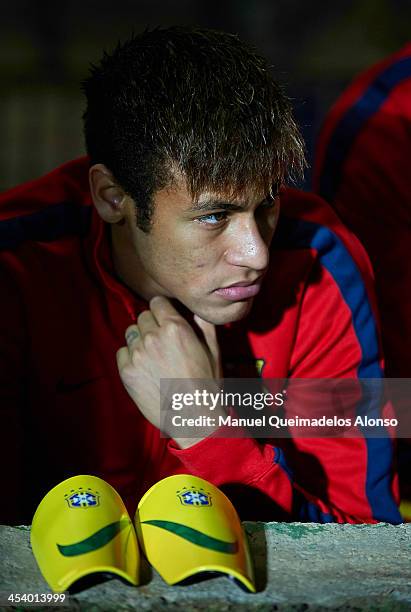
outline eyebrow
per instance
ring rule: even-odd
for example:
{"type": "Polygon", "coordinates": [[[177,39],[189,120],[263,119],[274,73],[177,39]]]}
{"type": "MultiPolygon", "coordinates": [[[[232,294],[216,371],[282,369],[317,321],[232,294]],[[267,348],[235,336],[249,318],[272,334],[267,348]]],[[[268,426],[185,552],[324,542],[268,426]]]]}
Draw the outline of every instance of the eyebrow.
{"type": "Polygon", "coordinates": [[[245,206],[243,205],[223,200],[213,198],[193,203],[193,205],[189,208],[187,212],[196,212],[217,210],[222,210],[235,211],[244,210],[245,206]]]}
{"type": "MultiPolygon", "coordinates": [[[[229,201],[223,200],[219,200],[215,198],[211,198],[198,202],[196,202],[186,211],[190,213],[195,213],[203,211],[221,210],[232,211],[239,211],[247,209],[245,203],[234,203],[229,201]]],[[[259,206],[263,203],[268,200],[272,200],[269,194],[257,205],[259,206]]]]}

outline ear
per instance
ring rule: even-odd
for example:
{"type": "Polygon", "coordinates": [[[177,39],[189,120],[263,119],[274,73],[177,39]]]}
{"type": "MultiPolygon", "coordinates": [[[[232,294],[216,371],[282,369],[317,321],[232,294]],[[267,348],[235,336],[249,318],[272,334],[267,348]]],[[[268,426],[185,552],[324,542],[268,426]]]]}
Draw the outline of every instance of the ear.
{"type": "Polygon", "coordinates": [[[102,219],[106,222],[113,224],[122,221],[126,215],[127,204],[130,199],[123,190],[116,182],[110,170],[104,164],[94,164],[89,171],[89,181],[91,196],[97,211],[102,219]]]}

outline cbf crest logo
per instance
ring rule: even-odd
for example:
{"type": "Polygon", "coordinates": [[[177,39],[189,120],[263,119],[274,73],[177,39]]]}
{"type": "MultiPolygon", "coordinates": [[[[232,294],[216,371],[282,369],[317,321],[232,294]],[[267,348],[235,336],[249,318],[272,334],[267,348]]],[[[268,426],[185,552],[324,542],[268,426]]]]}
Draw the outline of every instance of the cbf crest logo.
{"type": "Polygon", "coordinates": [[[79,487],[78,489],[72,489],[69,493],[64,496],[67,503],[70,508],[86,508],[99,506],[100,502],[100,495],[98,491],[93,491],[91,488],[83,489],[83,487],[79,487]]]}
{"type": "Polygon", "coordinates": [[[201,487],[195,487],[193,486],[189,488],[185,487],[177,492],[177,496],[180,500],[181,504],[185,506],[198,507],[202,506],[203,507],[212,505],[211,494],[207,492],[201,487]]]}

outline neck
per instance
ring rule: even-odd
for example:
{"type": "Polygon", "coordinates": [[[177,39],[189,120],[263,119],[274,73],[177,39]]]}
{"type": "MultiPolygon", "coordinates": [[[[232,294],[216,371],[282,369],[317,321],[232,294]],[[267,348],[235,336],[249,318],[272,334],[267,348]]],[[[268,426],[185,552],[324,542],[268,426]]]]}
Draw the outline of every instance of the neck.
{"type": "Polygon", "coordinates": [[[165,295],[164,289],[153,279],[149,276],[141,259],[138,250],[134,244],[132,231],[128,223],[123,224],[115,224],[111,225],[111,247],[113,264],[117,277],[130,289],[136,294],[148,302],[153,297],[157,295],[165,295]]]}
{"type": "Polygon", "coordinates": [[[142,268],[138,255],[133,247],[133,245],[127,224],[114,224],[110,226],[111,238],[111,252],[114,270],[118,278],[130,289],[139,296],[146,300],[150,299],[149,294],[145,286],[144,279],[140,277],[142,268]]]}

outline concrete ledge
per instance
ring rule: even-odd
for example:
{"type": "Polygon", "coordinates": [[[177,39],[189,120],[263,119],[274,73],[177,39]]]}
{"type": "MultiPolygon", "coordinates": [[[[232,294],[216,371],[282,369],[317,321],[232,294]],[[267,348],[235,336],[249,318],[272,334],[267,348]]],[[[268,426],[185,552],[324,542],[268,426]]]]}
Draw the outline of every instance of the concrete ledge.
{"type": "MultiPolygon", "coordinates": [[[[314,610],[319,611],[334,609],[343,611],[362,610],[393,612],[411,610],[411,525],[326,525],[291,523],[245,523],[254,562],[259,592],[255,595],[246,593],[225,577],[213,578],[187,586],[173,587],[167,586],[152,568],[146,568],[145,585],[135,588],[114,579],[90,587],[69,597],[64,607],[36,607],[42,610],[127,611],[132,610],[183,611],[206,610],[222,612],[231,610],[286,611],[314,610]]],[[[30,548],[28,527],[0,527],[0,580],[1,610],[13,609],[5,604],[5,595],[12,593],[43,593],[50,592],[38,569],[30,548]]]]}

